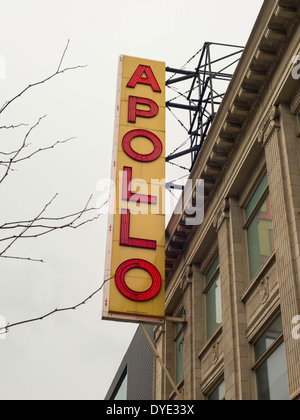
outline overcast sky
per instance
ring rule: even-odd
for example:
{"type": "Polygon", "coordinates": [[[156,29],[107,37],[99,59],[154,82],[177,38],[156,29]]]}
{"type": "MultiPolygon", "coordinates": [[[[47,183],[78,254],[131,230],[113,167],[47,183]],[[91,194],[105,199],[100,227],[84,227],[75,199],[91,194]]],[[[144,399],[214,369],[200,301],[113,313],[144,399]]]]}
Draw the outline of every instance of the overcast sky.
{"type": "MultiPolygon", "coordinates": [[[[68,39],[70,43],[63,66],[87,65],[87,67],[64,73],[41,86],[31,89],[0,116],[0,126],[21,123],[32,125],[42,116],[47,115],[30,137],[31,147],[44,147],[73,136],[75,140],[21,162],[1,185],[1,202],[0,223],[35,217],[55,194],[60,194],[47,212],[48,216],[56,217],[82,209],[91,194],[95,194],[93,204],[105,198],[97,188],[101,180],[109,178],[110,174],[118,55],[123,54],[163,61],[169,66],[179,68],[200,49],[205,41],[245,45],[264,0],[190,0],[186,2],[175,0],[117,0],[106,2],[99,0],[0,0],[0,106],[30,84],[39,81],[55,72],[68,39]]],[[[56,314],[42,321],[12,328],[4,340],[0,340],[0,399],[103,399],[136,330],[137,326],[101,321],[102,295],[99,294],[79,310],[56,314]]],[[[76,230],[64,230],[36,239],[18,240],[10,250],[10,255],[44,259],[45,263],[0,259],[0,317],[11,323],[42,315],[58,307],[74,306],[99,287],[103,281],[107,217],[103,216],[97,221],[76,230]]],[[[28,126],[12,130],[0,130],[0,143],[7,146],[22,141],[28,126]]],[[[176,138],[177,132],[170,121],[167,127],[167,148],[172,151],[184,138],[176,138]]],[[[181,174],[172,169],[169,180],[181,174]]]]}

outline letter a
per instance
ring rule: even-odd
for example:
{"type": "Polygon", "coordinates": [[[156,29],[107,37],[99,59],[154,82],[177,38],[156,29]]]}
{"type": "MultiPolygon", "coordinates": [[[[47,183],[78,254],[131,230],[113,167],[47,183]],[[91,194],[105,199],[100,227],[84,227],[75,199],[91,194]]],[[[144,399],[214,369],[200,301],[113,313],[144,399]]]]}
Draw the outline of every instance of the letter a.
{"type": "Polygon", "coordinates": [[[161,90],[157,81],[150,66],[143,65],[139,65],[130,80],[126,86],[134,89],[137,83],[142,84],[150,85],[152,88],[154,92],[161,92],[161,90]],[[143,76],[145,73],[146,77],[143,76]]]}

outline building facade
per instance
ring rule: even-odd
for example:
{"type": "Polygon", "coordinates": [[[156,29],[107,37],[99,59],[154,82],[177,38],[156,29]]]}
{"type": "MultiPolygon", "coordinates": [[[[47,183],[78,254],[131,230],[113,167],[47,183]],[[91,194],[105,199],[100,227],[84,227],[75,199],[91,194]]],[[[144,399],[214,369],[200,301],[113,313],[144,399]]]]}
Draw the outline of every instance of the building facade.
{"type": "MultiPolygon", "coordinates": [[[[166,313],[169,317],[184,318],[184,323],[167,322],[154,328],[154,343],[183,398],[194,400],[259,400],[300,399],[300,242],[300,27],[299,22],[300,0],[265,0],[245,50],[190,176],[192,180],[205,179],[204,222],[198,226],[186,226],[184,212],[172,216],[166,230],[166,313]]],[[[177,398],[157,359],[154,360],[153,400],[165,400],[177,398]]]]}
{"type": "MultiPolygon", "coordinates": [[[[153,400],[153,352],[142,329],[139,326],[136,332],[113,380],[105,398],[105,400],[153,400]]],[[[151,339],[153,337],[153,331],[152,326],[146,325],[145,327],[151,339]]]]}

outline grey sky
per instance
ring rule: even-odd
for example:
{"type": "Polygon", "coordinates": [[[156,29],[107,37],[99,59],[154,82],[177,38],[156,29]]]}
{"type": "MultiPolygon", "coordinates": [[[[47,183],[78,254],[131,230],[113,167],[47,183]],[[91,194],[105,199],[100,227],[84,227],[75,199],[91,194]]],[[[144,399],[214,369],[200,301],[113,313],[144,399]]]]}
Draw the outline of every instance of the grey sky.
{"type": "MultiPolygon", "coordinates": [[[[71,42],[64,61],[64,66],[87,65],[86,68],[68,72],[28,92],[3,113],[0,120],[0,126],[21,123],[34,124],[42,115],[48,115],[32,134],[30,142],[38,148],[76,135],[75,140],[20,163],[18,171],[12,172],[1,186],[1,202],[0,223],[35,217],[56,192],[60,194],[47,213],[51,217],[82,209],[91,193],[98,201],[100,192],[96,190],[98,180],[110,177],[110,173],[117,67],[119,54],[123,54],[164,61],[168,66],[180,67],[207,41],[222,42],[245,45],[263,1],[259,0],[190,0],[184,3],[177,0],[153,0],[149,2],[137,0],[118,0],[107,2],[100,0],[0,0],[0,57],[5,59],[5,79],[0,79],[0,106],[29,84],[42,79],[55,71],[68,38],[71,42]]],[[[134,333],[137,326],[101,321],[102,297],[100,293],[86,305],[78,310],[55,315],[43,321],[11,329],[5,340],[0,340],[0,399],[103,399],[134,333]]],[[[73,305],[84,299],[102,283],[104,266],[107,216],[76,231],[60,231],[38,239],[17,241],[10,254],[45,259],[45,264],[1,259],[0,294],[0,315],[11,323],[47,313],[57,307],[73,305]]],[[[1,144],[14,144],[24,136],[24,127],[10,132],[0,132],[1,144]]],[[[175,147],[176,128],[170,122],[167,127],[167,142],[170,148],[175,147]]],[[[173,171],[168,178],[176,177],[177,173],[173,171]]]]}

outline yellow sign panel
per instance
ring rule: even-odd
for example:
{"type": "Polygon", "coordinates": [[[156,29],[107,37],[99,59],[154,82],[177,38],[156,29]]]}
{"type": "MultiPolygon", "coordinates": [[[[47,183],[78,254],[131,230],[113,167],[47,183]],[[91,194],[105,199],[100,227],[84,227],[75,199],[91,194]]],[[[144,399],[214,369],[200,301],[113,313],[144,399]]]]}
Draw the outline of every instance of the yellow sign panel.
{"type": "Polygon", "coordinates": [[[103,319],[137,322],[162,323],[164,318],[165,284],[165,226],[164,203],[165,177],[165,63],[125,56],[121,56],[119,66],[112,173],[113,187],[111,194],[106,268],[105,277],[106,281],[104,293],[103,312],[103,319]]]}

